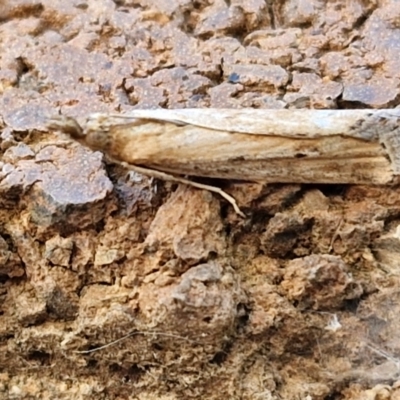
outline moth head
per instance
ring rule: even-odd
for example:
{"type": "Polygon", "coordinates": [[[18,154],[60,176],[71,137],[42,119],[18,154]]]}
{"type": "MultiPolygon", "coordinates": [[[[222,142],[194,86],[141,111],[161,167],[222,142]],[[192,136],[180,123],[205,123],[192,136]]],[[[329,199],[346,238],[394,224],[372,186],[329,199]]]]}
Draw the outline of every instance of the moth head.
{"type": "Polygon", "coordinates": [[[105,114],[92,114],[87,118],[84,131],[85,137],[85,144],[89,147],[94,150],[107,150],[110,140],[110,128],[112,125],[109,120],[111,119],[105,114]]]}
{"type": "Polygon", "coordinates": [[[83,128],[74,118],[61,115],[53,117],[48,120],[47,127],[50,129],[56,129],[68,135],[81,144],[94,150],[104,150],[107,148],[109,141],[109,124],[105,115],[101,114],[93,114],[88,117],[83,128]]]}
{"type": "Polygon", "coordinates": [[[69,135],[75,139],[79,140],[83,139],[85,135],[82,128],[79,124],[74,118],[66,116],[60,115],[49,118],[47,124],[46,124],[48,129],[53,129],[61,131],[69,135]]]}

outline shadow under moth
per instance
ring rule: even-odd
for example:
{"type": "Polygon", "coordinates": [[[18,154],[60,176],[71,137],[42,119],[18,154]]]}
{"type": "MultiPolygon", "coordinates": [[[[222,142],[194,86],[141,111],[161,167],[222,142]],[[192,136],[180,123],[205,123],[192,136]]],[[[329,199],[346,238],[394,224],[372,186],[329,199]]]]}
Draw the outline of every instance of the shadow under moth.
{"type": "Polygon", "coordinates": [[[239,214],[243,215],[233,198],[219,188],[190,181],[183,176],[203,177],[272,183],[347,184],[365,184],[384,185],[397,183],[400,172],[400,109],[376,110],[369,109],[351,110],[311,110],[219,109],[183,109],[177,110],[155,109],[149,110],[136,110],[129,114],[91,114],[81,125],[72,117],[60,116],[52,118],[49,122],[49,128],[63,131],[85,146],[103,152],[109,160],[140,173],[162,179],[180,182],[219,193],[231,203],[239,214]]]}

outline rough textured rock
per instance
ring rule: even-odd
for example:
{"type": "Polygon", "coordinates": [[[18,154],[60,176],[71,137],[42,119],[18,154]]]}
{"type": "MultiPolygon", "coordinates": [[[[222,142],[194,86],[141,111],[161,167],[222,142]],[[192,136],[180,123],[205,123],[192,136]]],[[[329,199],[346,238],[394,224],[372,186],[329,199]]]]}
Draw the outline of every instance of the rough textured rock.
{"type": "Polygon", "coordinates": [[[397,0],[334,1],[310,0],[260,1],[112,0],[0,0],[0,399],[222,399],[377,399],[399,399],[399,248],[400,195],[398,187],[349,186],[213,182],[234,196],[248,216],[244,220],[236,216],[229,205],[207,192],[157,181],[129,172],[46,127],[46,118],[60,112],[81,119],[91,112],[125,112],[137,108],[227,107],[232,108],[389,108],[399,106],[400,57],[400,9],[397,0]]]}

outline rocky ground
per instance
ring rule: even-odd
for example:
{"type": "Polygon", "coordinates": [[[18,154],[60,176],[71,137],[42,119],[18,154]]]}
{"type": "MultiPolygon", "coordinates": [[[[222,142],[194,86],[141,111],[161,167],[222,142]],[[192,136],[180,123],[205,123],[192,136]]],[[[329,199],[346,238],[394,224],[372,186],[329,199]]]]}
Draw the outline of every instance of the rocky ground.
{"type": "Polygon", "coordinates": [[[136,108],[395,108],[400,102],[400,6],[397,0],[271,0],[192,1],[186,0],[0,0],[0,126],[1,130],[0,237],[0,399],[119,399],[155,400],[202,399],[313,400],[400,399],[400,289],[400,193],[397,187],[262,184],[231,182],[216,182],[237,199],[247,218],[237,216],[228,203],[208,192],[131,174],[58,133],[46,128],[46,118],[60,112],[80,119],[92,112],[127,112],[136,108]]]}

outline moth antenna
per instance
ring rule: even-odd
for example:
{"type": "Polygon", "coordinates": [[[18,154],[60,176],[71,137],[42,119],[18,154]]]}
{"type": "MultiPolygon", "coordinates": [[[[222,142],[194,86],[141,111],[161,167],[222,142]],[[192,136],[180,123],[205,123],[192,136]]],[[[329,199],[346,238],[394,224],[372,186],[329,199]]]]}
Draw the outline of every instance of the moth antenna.
{"type": "Polygon", "coordinates": [[[136,114],[136,116],[133,112],[132,114],[108,114],[107,117],[112,117],[116,119],[127,120],[129,120],[133,121],[137,120],[139,125],[142,121],[161,121],[166,120],[164,121],[172,123],[178,126],[182,126],[187,125],[187,123],[183,121],[176,119],[169,119],[167,120],[160,117],[154,116],[156,117],[148,116],[141,116],[140,114],[136,114]]]}

